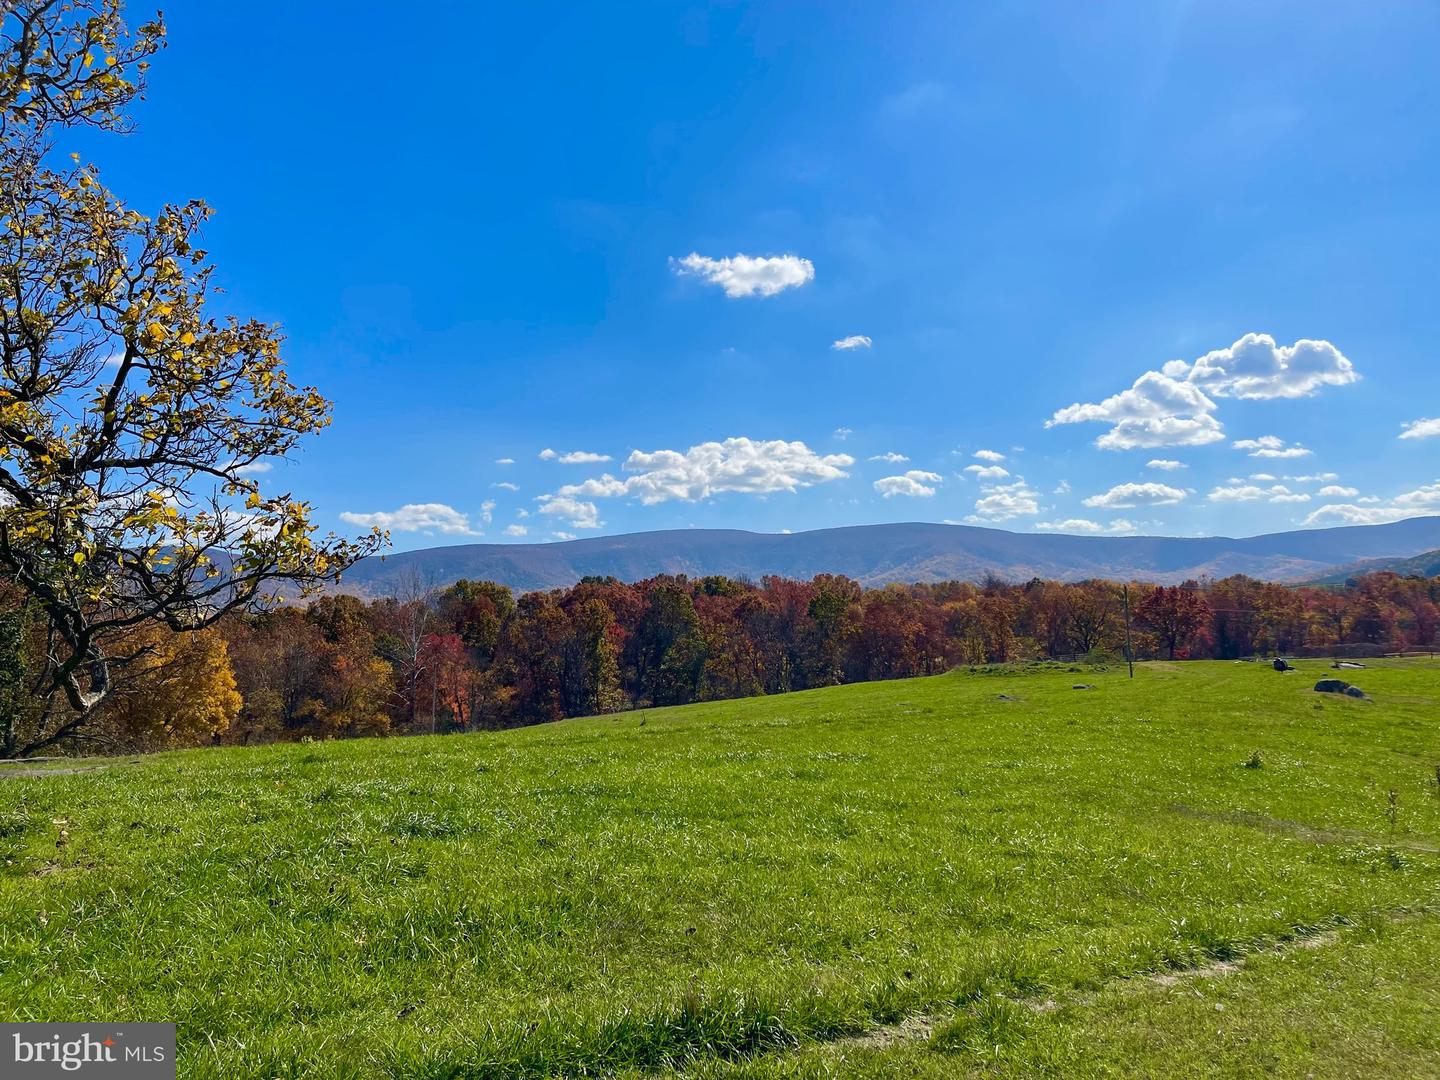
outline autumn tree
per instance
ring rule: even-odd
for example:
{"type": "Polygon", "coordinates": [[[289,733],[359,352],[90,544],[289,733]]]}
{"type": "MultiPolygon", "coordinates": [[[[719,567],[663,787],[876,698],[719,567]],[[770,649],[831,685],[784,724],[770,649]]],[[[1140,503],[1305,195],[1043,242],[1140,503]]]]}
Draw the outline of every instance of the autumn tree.
{"type": "Polygon", "coordinates": [[[286,494],[263,494],[250,466],[285,453],[329,422],[329,403],[315,390],[290,382],[275,326],[209,311],[218,290],[196,235],[211,211],[199,200],[139,213],[103,186],[97,168],[66,157],[56,141],[80,126],[123,133],[127,106],[142,90],[149,60],[165,43],[159,18],[128,31],[119,0],[21,0],[0,6],[0,567],[27,595],[45,630],[44,669],[37,683],[42,718],[29,739],[2,748],[11,757],[77,738],[112,689],[115,670],[144,660],[154,646],[137,628],[157,622],[181,634],[205,629],[230,610],[262,603],[286,584],[303,593],[332,578],[379,542],[317,538],[309,505],[286,494]]]}
{"type": "Polygon", "coordinates": [[[1188,584],[1176,587],[1154,587],[1141,596],[1135,606],[1135,620],[1138,625],[1154,634],[1173,660],[1186,651],[1190,641],[1208,625],[1211,615],[1211,607],[1203,594],[1196,588],[1188,584]]]}
{"type": "Polygon", "coordinates": [[[242,703],[224,639],[214,627],[191,633],[177,633],[154,621],[138,625],[127,633],[134,639],[124,644],[140,658],[125,667],[92,726],[112,749],[151,749],[208,743],[213,737],[226,732],[239,715],[242,703]]]}

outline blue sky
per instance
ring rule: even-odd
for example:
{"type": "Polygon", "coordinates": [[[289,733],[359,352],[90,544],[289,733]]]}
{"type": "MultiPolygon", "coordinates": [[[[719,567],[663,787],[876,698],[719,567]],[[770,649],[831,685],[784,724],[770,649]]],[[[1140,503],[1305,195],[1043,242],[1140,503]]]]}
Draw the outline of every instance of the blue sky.
{"type": "Polygon", "coordinates": [[[137,208],[201,195],[218,211],[205,237],[235,311],[284,323],[292,372],[335,400],[335,424],[267,480],[313,502],[325,528],[389,525],[396,548],[698,526],[780,531],[898,520],[977,522],[1005,528],[1243,534],[1440,512],[1440,303],[1440,68],[1440,7],[1427,3],[802,4],[413,4],[221,4],[184,0],[166,6],[171,46],[156,62],[134,136],[77,141],[137,208]]]}

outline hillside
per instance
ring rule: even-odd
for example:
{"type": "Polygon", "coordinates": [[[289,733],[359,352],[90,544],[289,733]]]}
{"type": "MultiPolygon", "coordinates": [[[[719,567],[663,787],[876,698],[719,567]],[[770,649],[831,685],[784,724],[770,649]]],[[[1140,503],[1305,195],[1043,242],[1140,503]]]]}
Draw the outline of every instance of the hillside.
{"type": "Polygon", "coordinates": [[[1310,687],[1329,667],[1302,662],[1300,675],[1219,662],[1141,665],[1132,681],[1121,668],[1000,668],[608,716],[494,733],[186,751],[137,759],[0,767],[0,1021],[47,1016],[172,1018],[179,1024],[179,1075],[195,1080],[344,1080],[587,1076],[790,1077],[1440,1075],[1434,905],[1440,881],[1440,800],[1433,791],[1435,664],[1390,660],[1360,672],[1369,701],[1317,696],[1310,687]]]}
{"type": "Polygon", "coordinates": [[[1316,580],[1315,584],[1342,584],[1355,577],[1366,573],[1391,572],[1407,577],[1411,576],[1428,578],[1440,576],[1440,550],[1432,550],[1412,557],[1362,560],[1331,572],[1316,580]]]}
{"type": "Polygon", "coordinates": [[[472,544],[423,549],[364,560],[347,574],[341,590],[367,596],[395,595],[410,586],[441,587],[461,578],[494,580],[520,591],[569,586],[587,575],[610,575],[630,582],[663,573],[718,574],[756,579],[769,574],[808,579],[818,573],[843,573],[867,585],[959,579],[979,580],[992,573],[1010,581],[1041,577],[1071,581],[1099,577],[1167,582],[1240,573],[1278,581],[1304,581],[1365,559],[1405,558],[1440,547],[1440,517],[1425,517],[1388,524],[1286,532],[1245,538],[1105,537],[1010,532],[992,528],[924,523],[867,525],[788,534],[764,534],[733,530],[675,530],[590,538],[552,544],[472,544]]]}

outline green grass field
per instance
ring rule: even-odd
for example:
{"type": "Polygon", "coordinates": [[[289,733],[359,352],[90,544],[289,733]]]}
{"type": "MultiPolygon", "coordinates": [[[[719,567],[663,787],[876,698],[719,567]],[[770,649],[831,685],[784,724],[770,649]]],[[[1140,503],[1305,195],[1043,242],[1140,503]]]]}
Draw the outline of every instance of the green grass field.
{"type": "Polygon", "coordinates": [[[178,1021],[182,1077],[452,1077],[673,1074],[702,1077],[1041,1075],[1440,1075],[1440,787],[1440,663],[1395,661],[1352,674],[1372,701],[1312,694],[1322,663],[1285,677],[1256,664],[1151,664],[1124,670],[1002,669],[606,717],[501,733],[173,753],[81,772],[0,779],[0,1017],[178,1021]]]}

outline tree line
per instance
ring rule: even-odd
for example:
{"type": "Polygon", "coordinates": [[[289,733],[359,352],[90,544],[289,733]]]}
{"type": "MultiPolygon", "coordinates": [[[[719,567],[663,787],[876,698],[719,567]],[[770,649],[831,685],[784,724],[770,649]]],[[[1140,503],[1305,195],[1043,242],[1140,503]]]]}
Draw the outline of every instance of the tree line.
{"type": "MultiPolygon", "coordinates": [[[[368,602],[345,594],[260,613],[232,612],[204,631],[176,633],[157,623],[135,627],[127,647],[145,659],[128,669],[92,722],[62,744],[119,749],[502,728],[645,707],[781,693],[844,683],[934,674],[960,666],[1042,659],[1118,660],[1126,653],[1125,587],[1109,581],[949,582],[865,588],[843,575],[821,575],[809,580],[665,576],[632,583],[592,576],[570,588],[519,595],[493,582],[458,581],[450,587],[368,602]]],[[[1138,659],[1236,658],[1368,645],[1373,652],[1435,645],[1440,624],[1440,581],[1377,572],[1336,588],[1283,586],[1240,576],[1176,586],[1131,586],[1130,646],[1138,659]]],[[[27,728],[44,729],[26,692],[26,670],[42,665],[44,627],[18,589],[0,599],[0,720],[7,757],[27,748],[27,728]]]]}

